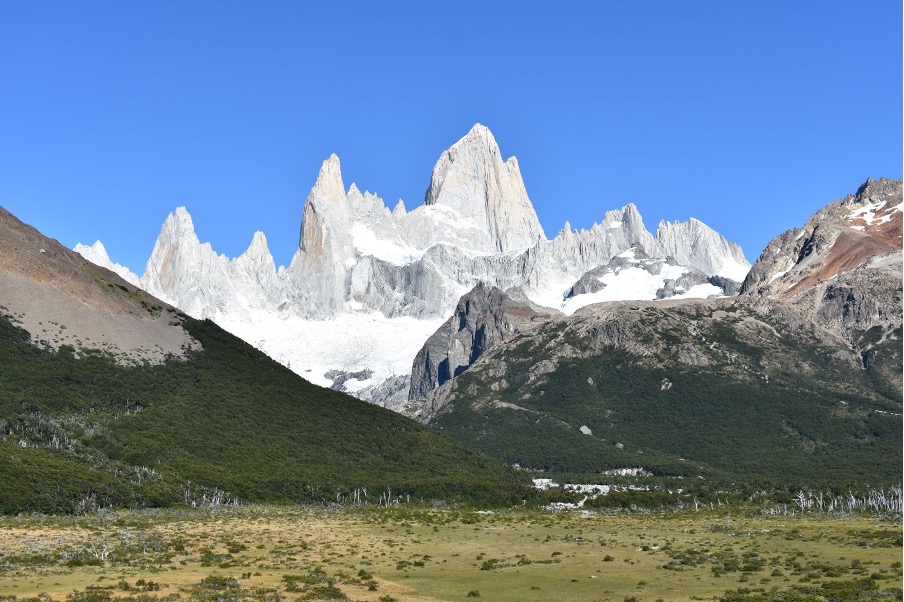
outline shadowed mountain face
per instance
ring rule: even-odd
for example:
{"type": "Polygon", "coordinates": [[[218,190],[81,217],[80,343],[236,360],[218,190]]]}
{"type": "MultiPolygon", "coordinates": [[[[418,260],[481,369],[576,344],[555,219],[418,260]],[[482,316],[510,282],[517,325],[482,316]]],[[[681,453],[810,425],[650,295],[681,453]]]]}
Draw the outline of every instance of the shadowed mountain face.
{"type": "Polygon", "coordinates": [[[504,292],[497,288],[484,286],[482,282],[460,300],[453,315],[427,341],[413,362],[409,400],[425,400],[430,391],[462,373],[486,352],[517,334],[549,319],[560,312],[538,306],[530,301],[520,290],[514,289],[504,292]]]}
{"type": "Polygon", "coordinates": [[[518,474],[402,416],[334,391],[314,386],[209,321],[196,321],[46,238],[5,212],[0,212],[0,438],[0,512],[79,512],[102,506],[159,506],[230,501],[335,501],[358,491],[358,498],[376,502],[385,492],[418,498],[498,502],[521,501],[526,491],[518,474]],[[181,343],[168,352],[167,335],[181,343]],[[142,342],[140,349],[127,346],[132,339],[142,342]]]}
{"type": "Polygon", "coordinates": [[[775,238],[754,266],[738,297],[708,300],[610,302],[586,307],[569,316],[556,316],[496,344],[460,375],[428,393],[419,417],[449,435],[506,462],[546,470],[582,473],[637,466],[662,474],[773,483],[842,482],[854,480],[890,483],[901,477],[901,318],[901,181],[870,180],[856,193],[817,212],[804,227],[775,238]]]}

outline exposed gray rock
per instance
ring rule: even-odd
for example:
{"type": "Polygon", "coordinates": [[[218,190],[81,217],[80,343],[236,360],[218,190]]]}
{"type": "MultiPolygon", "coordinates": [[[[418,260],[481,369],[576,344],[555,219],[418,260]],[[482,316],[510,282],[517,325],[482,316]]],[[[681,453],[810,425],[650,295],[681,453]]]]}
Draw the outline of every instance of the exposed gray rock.
{"type": "Polygon", "coordinates": [[[325,377],[332,380],[333,382],[330,388],[343,392],[349,392],[345,387],[345,383],[350,380],[355,380],[364,381],[370,379],[373,374],[371,370],[366,369],[361,371],[352,372],[337,370],[331,370],[325,373],[325,377]]]}
{"type": "Polygon", "coordinates": [[[497,345],[530,327],[547,320],[559,312],[534,305],[518,288],[506,291],[480,283],[475,288],[461,298],[452,317],[429,338],[413,362],[409,400],[424,400],[431,390],[462,373],[482,355],[497,345]]]}
{"type": "Polygon", "coordinates": [[[665,279],[663,287],[657,290],[656,295],[658,299],[668,298],[687,290],[694,286],[709,282],[709,277],[699,270],[689,267],[688,271],[676,279],[665,279]]]}
{"type": "Polygon", "coordinates": [[[476,124],[467,135],[442,154],[434,167],[430,185],[427,191],[424,203],[425,208],[448,207],[462,224],[472,223],[477,226],[466,233],[452,229],[430,230],[417,229],[411,232],[428,236],[419,246],[426,247],[441,241],[473,250],[501,253],[533,246],[536,242],[546,238],[526,191],[515,156],[503,162],[499,148],[491,132],[484,125],[476,124]]]}
{"type": "Polygon", "coordinates": [[[365,401],[399,412],[404,413],[404,407],[408,400],[408,394],[410,382],[410,376],[406,374],[396,376],[389,378],[374,386],[363,389],[355,393],[357,397],[365,401]]]}
{"type": "Polygon", "coordinates": [[[741,282],[725,277],[717,275],[709,276],[707,280],[709,283],[722,289],[725,296],[732,296],[738,294],[741,284],[741,282]]]}
{"type": "Polygon", "coordinates": [[[678,264],[692,266],[707,274],[713,275],[718,274],[739,281],[745,277],[749,266],[740,247],[736,244],[729,241],[698,220],[692,218],[686,222],[660,222],[655,239],[662,255],[674,258],[678,264]]]}

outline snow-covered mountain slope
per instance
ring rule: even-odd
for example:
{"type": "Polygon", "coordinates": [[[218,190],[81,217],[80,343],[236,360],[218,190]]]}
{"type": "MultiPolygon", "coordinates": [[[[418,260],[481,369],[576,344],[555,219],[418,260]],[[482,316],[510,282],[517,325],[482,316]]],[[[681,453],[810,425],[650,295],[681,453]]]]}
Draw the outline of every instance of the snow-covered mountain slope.
{"type": "Polygon", "coordinates": [[[613,258],[607,263],[589,271],[571,286],[560,306],[562,313],[570,314],[584,306],[607,301],[638,300],[649,300],[669,298],[705,298],[735,293],[736,288],[727,284],[724,278],[710,276],[698,269],[681,265],[671,257],[664,259],[650,259],[639,248],[631,248],[613,258]]]}
{"type": "Polygon", "coordinates": [[[733,294],[744,272],[749,267],[739,246],[729,241],[698,220],[660,224],[656,238],[647,230],[637,209],[632,203],[622,209],[607,212],[601,222],[587,230],[573,231],[568,223],[554,240],[540,243],[535,247],[537,255],[524,290],[530,299],[539,304],[558,309],[566,314],[593,303],[615,300],[651,300],[675,296],[698,297],[733,294]],[[595,276],[602,279],[594,290],[574,286],[595,276]],[[698,278],[701,274],[711,278],[710,286],[690,288],[707,280],[698,278]],[[695,273],[695,284],[675,287],[675,281],[688,282],[695,273]]]}
{"type": "Polygon", "coordinates": [[[380,197],[353,184],[346,189],[338,156],[332,155],[323,163],[304,205],[298,248],[288,268],[277,270],[262,233],[256,233],[247,252],[231,260],[197,240],[189,213],[180,207],[166,219],[141,282],[145,289],[197,317],[210,318],[317,383],[341,387],[367,399],[392,404],[407,397],[407,390],[399,389],[421,344],[453,311],[462,296],[480,283],[506,290],[519,286],[532,302],[568,312],[602,298],[649,299],[678,295],[703,296],[733,292],[726,278],[739,280],[748,266],[740,249],[700,222],[661,224],[656,236],[650,233],[633,203],[605,214],[602,221],[588,230],[573,230],[568,224],[552,241],[546,238],[524,186],[516,158],[504,159],[490,131],[479,123],[438,158],[423,204],[408,212],[401,200],[391,211],[380,197]],[[582,295],[573,288],[582,277],[626,253],[648,260],[641,266],[622,265],[599,277],[605,286],[582,295]],[[355,351],[359,344],[382,352],[362,354],[355,351]],[[639,287],[635,266],[648,282],[639,287]],[[708,277],[723,277],[700,287],[708,277]],[[370,373],[366,380],[348,376],[370,373]]]}
{"type": "Polygon", "coordinates": [[[126,267],[114,262],[110,259],[104,246],[99,239],[93,245],[89,246],[79,243],[72,249],[84,258],[94,264],[112,271],[134,286],[140,286],[139,277],[126,267]]]}

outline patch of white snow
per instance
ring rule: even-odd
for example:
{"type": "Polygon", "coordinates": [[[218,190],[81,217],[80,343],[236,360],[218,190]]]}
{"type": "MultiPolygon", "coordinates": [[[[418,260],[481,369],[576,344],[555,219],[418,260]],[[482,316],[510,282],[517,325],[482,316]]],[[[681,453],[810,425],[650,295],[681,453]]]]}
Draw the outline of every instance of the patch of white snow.
{"type": "Polygon", "coordinates": [[[391,240],[381,239],[363,223],[357,222],[351,227],[351,233],[354,246],[361,255],[371,256],[394,265],[406,265],[415,261],[423,255],[423,251],[405,244],[400,240],[391,240]]]}
{"type": "Polygon", "coordinates": [[[861,219],[865,221],[867,225],[871,225],[875,218],[876,212],[885,206],[886,202],[882,201],[877,203],[869,203],[849,213],[847,219],[850,221],[861,219]]]}
{"type": "Polygon", "coordinates": [[[743,282],[749,272],[751,266],[737,262],[732,259],[725,257],[722,264],[715,272],[716,274],[728,278],[737,282],[743,282]]]}
{"type": "Polygon", "coordinates": [[[714,296],[723,296],[724,294],[723,290],[719,287],[709,283],[704,283],[693,286],[686,292],[676,295],[671,298],[681,299],[694,298],[698,298],[702,299],[714,296]]]}
{"type": "Polygon", "coordinates": [[[419,320],[411,317],[387,318],[379,313],[342,314],[331,320],[305,320],[294,316],[283,319],[267,311],[249,310],[250,320],[238,320],[225,317],[217,321],[220,326],[251,344],[311,382],[323,386],[330,386],[333,382],[323,375],[331,370],[354,372],[367,368],[373,372],[369,381],[346,380],[346,388],[357,390],[391,377],[410,373],[413,359],[424,343],[443,323],[443,319],[419,320]]]}

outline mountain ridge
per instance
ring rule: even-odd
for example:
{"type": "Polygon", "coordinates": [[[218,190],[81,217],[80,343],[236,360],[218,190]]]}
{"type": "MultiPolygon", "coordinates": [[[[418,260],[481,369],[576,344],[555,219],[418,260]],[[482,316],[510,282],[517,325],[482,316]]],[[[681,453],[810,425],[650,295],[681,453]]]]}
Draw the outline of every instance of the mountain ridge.
{"type": "Polygon", "coordinates": [[[410,364],[424,340],[414,342],[416,327],[396,359],[364,360],[360,354],[350,353],[340,363],[311,362],[272,334],[293,326],[299,319],[309,325],[343,316],[362,323],[374,319],[390,321],[411,318],[423,325],[448,318],[462,296],[479,283],[505,290],[517,287],[535,304],[569,312],[596,299],[591,295],[567,295],[587,273],[636,248],[653,259],[673,258],[674,269],[667,275],[642,276],[650,281],[642,290],[626,285],[634,272],[629,269],[610,276],[603,296],[616,298],[726,294],[734,288],[721,280],[707,287],[687,287],[678,282],[682,274],[697,270],[709,276],[736,277],[749,267],[739,247],[698,221],[661,225],[655,236],[647,230],[635,205],[606,212],[602,221],[588,229],[563,228],[555,238],[547,239],[527,195],[516,158],[505,160],[490,130],[478,124],[437,159],[423,204],[409,211],[399,202],[392,211],[375,193],[361,192],[354,183],[346,191],[339,158],[333,154],[323,162],[304,204],[298,248],[288,268],[277,270],[263,239],[256,234],[246,253],[229,260],[196,238],[187,209],[179,208],[166,219],[141,281],[144,288],[198,318],[211,318],[236,334],[263,333],[248,339],[313,382],[343,388],[354,384],[341,374],[371,373],[366,389],[344,389],[383,405],[393,406],[407,399],[408,392],[399,388],[399,364],[410,364]],[[396,382],[389,392],[380,383],[396,382]]]}

